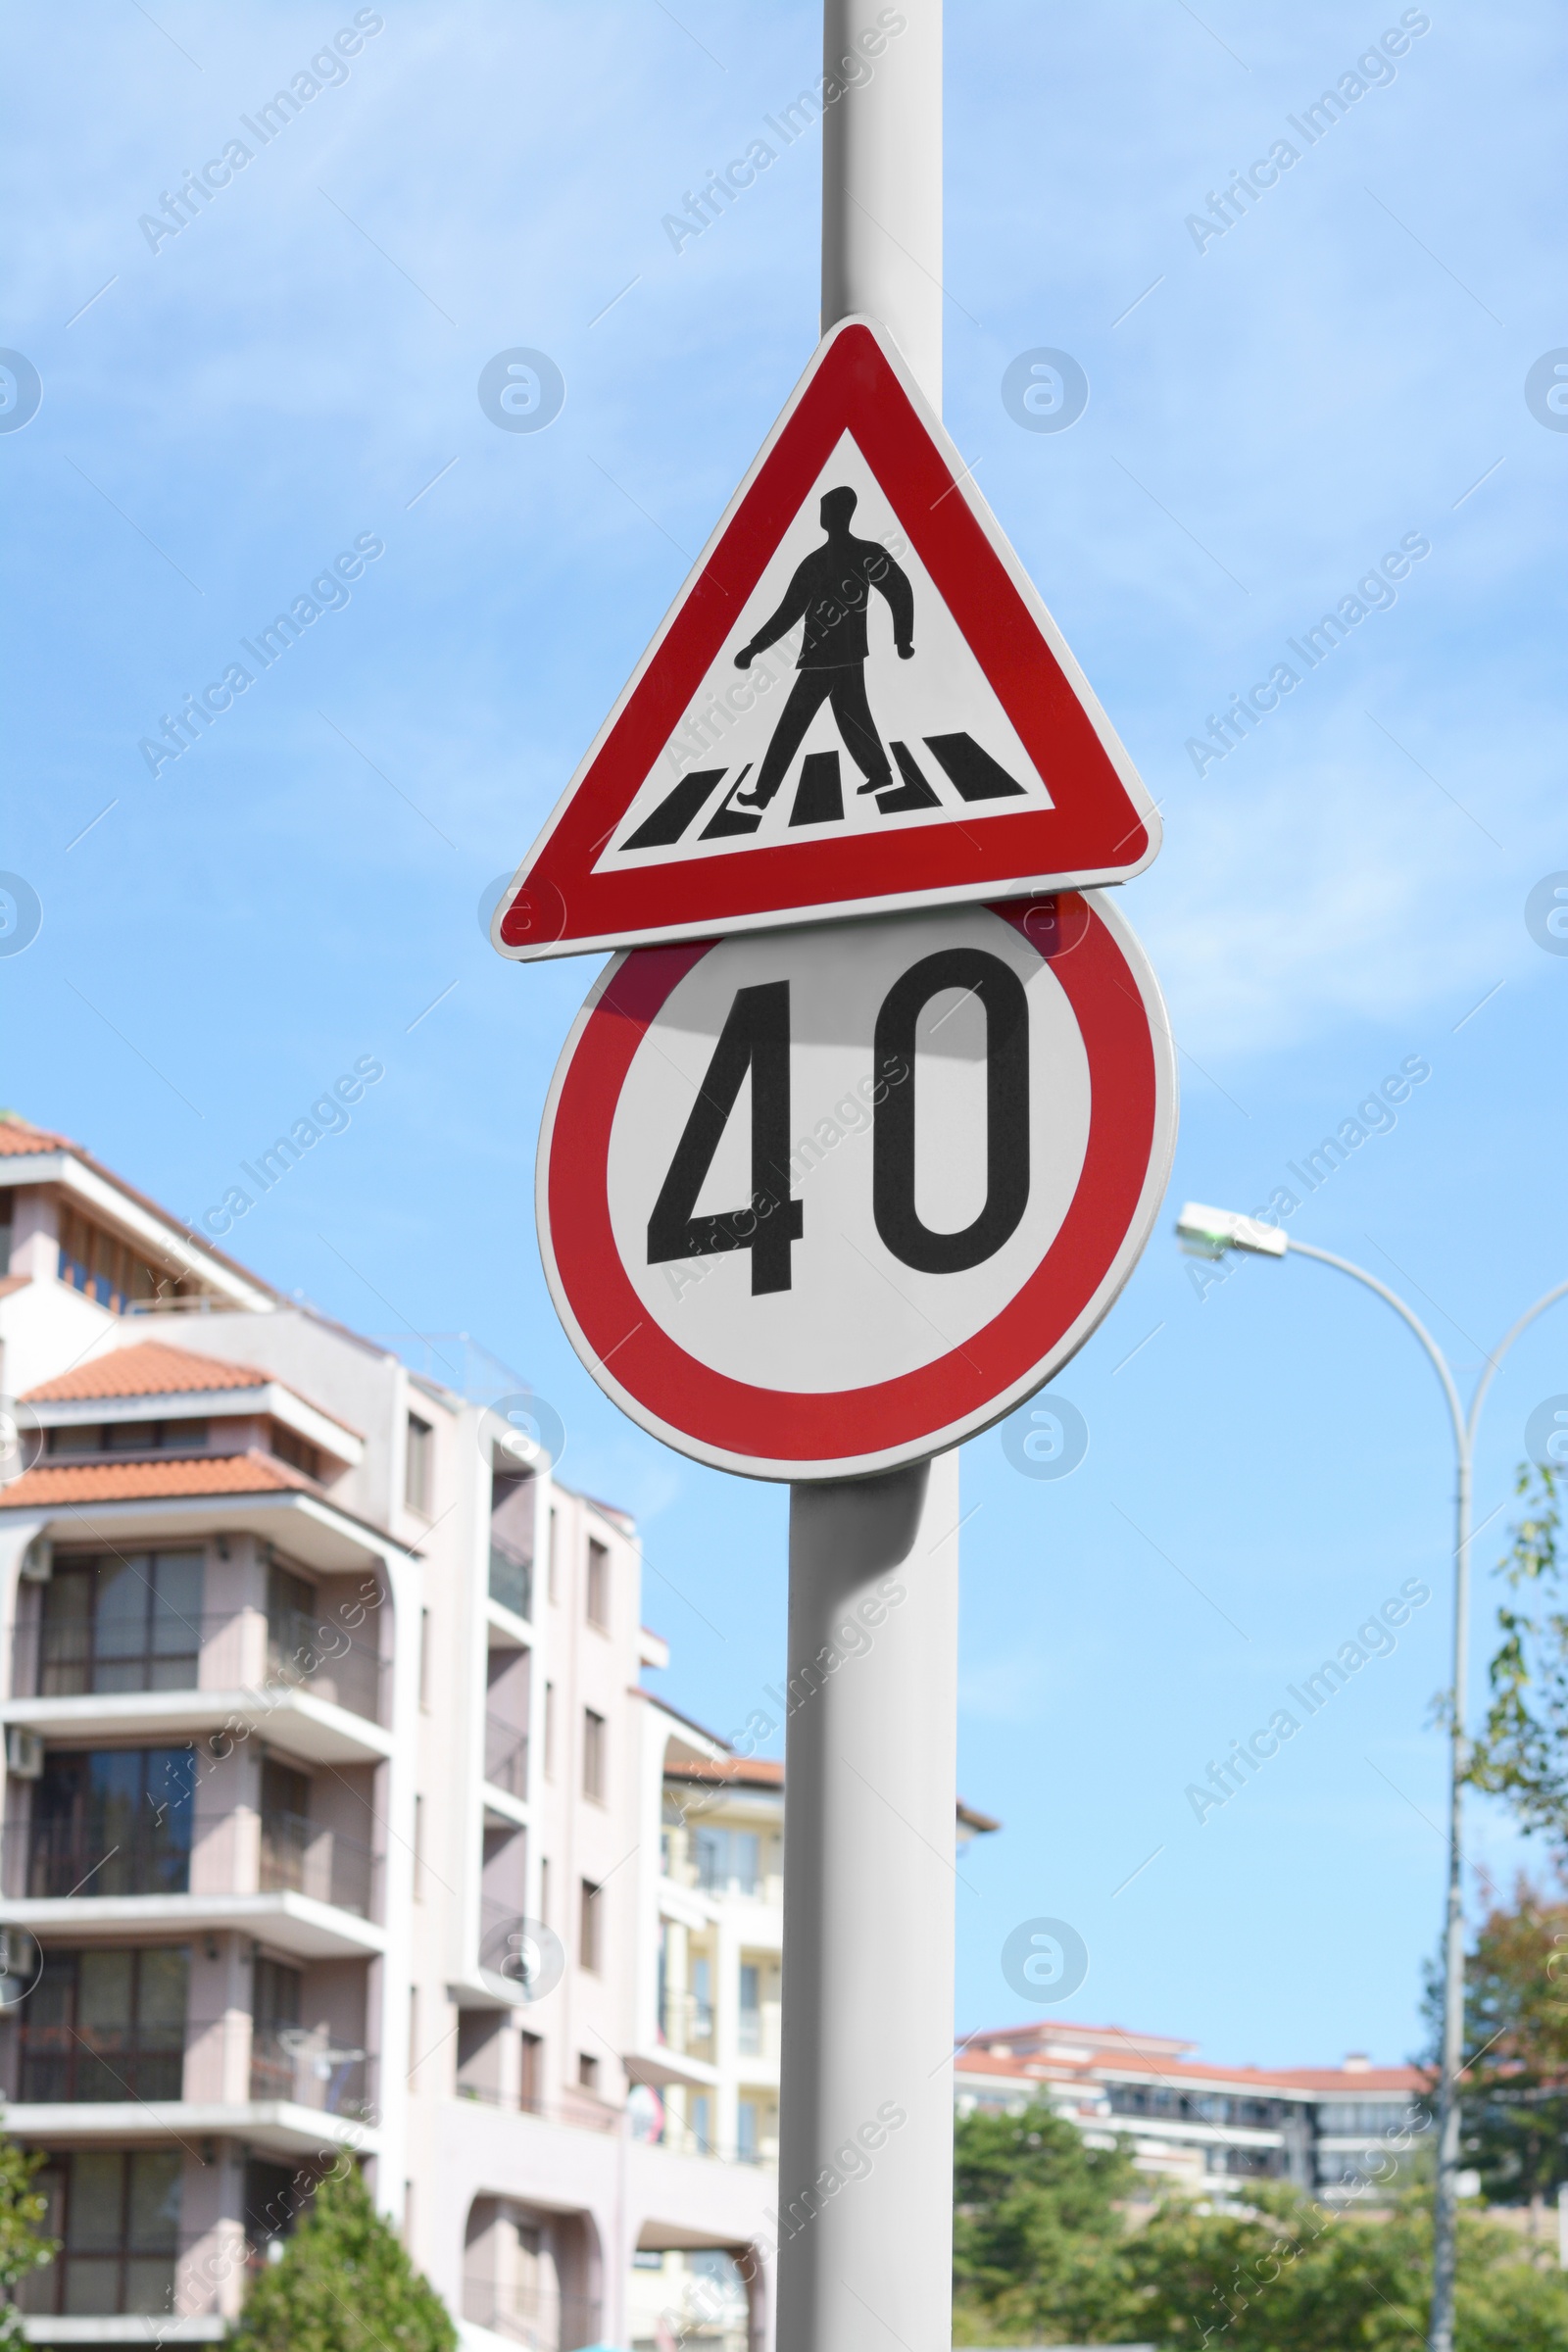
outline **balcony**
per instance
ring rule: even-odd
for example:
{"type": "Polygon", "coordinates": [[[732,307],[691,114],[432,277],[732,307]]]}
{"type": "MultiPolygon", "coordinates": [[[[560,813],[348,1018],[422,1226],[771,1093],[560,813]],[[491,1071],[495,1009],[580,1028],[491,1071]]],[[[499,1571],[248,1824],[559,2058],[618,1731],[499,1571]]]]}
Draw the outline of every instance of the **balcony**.
{"type": "Polygon", "coordinates": [[[372,2121],[375,2113],[375,2065],[362,2049],[334,2047],[325,2032],[293,2026],[257,2026],[251,2031],[250,2098],[257,2102],[284,2101],[324,2114],[359,2121],[372,2121]]]}
{"type": "Polygon", "coordinates": [[[206,1690],[227,1693],[242,1690],[302,1690],[376,1725],[384,1724],[388,1661],[338,1625],[293,1611],[263,1619],[260,1611],[231,1611],[188,1617],[166,1616],[128,1621],[84,1617],[20,1622],[11,1629],[11,1687],[12,1697],[51,1699],[119,1694],[206,1690]]]}
{"type": "Polygon", "coordinates": [[[379,1917],[382,1857],[362,1842],[299,1814],[273,1811],[261,1816],[260,1892],[293,1891],[365,1919],[379,1917]]]}
{"type": "Polygon", "coordinates": [[[532,1620],[532,1561],[517,1557],[513,1549],[492,1540],[489,1557],[488,1591],[490,1597],[516,1618],[532,1620]]]}
{"type": "Polygon", "coordinates": [[[382,1913],[383,1856],[339,1830],[294,1812],[232,1808],[176,1824],[172,1817],[160,1826],[153,1817],[110,1825],[67,1817],[33,1823],[15,1809],[8,1813],[0,1855],[0,1881],[12,1917],[47,1941],[68,1933],[109,1936],[168,1928],[182,1935],[236,1927],[305,1960],[368,1954],[383,1947],[382,1913]]]}
{"type": "Polygon", "coordinates": [[[527,1797],[529,1734],[493,1714],[486,1714],[484,1779],[487,1784],[520,1800],[527,1797]]]}

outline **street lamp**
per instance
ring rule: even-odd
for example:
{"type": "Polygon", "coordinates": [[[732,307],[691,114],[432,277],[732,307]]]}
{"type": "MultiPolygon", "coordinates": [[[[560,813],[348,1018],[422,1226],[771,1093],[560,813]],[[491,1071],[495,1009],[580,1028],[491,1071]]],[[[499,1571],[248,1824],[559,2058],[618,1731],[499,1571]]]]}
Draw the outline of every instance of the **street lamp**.
{"type": "Polygon", "coordinates": [[[1462,1790],[1469,1751],[1463,1729],[1467,1651],[1472,1486],[1475,1437],[1481,1409],[1494,1374],[1515,1341],[1548,1306],[1568,1293],[1568,1280],[1549,1290],[1517,1320],[1484,1362],[1466,1413],[1445,1354],[1410,1307],[1377,1277],[1339,1255],[1286,1236],[1279,1228],[1237,1212],[1188,1202],[1177,1219],[1177,1238],[1188,1253],[1216,1260],[1233,1250],[1281,1258],[1289,1252],[1318,1260],[1360,1282],[1394,1308],[1421,1344],[1439,1379],[1448,1408],[1455,1449],[1455,1490],[1453,1663],[1450,1701],[1450,1773],[1447,1893],[1445,1929],[1443,2028],[1439,2102],[1439,2130],[1429,2352],[1453,2352],[1456,2180],[1460,2149],[1458,2083],[1462,2058],[1464,1971],[1462,1896],[1462,1790]]]}

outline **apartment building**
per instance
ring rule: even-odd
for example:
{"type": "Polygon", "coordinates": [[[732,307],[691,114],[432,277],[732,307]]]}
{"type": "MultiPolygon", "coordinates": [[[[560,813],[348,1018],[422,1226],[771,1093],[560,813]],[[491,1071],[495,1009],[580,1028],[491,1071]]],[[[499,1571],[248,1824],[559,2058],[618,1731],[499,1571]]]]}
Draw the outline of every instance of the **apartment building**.
{"type": "Polygon", "coordinates": [[[1055,2021],[977,2034],[961,2044],[956,2060],[955,2092],[957,2113],[1016,2113],[1043,2098],[1099,2145],[1125,2133],[1152,2196],[1165,2184],[1207,2196],[1235,2195],[1240,2181],[1263,2179],[1285,2180],[1327,2202],[1348,2202],[1366,2196],[1425,2127],[1427,2079],[1413,2066],[1374,2067],[1364,2055],[1349,2054],[1340,2068],[1271,2069],[1209,2066],[1195,2059],[1197,2044],[1172,2037],[1055,2021]]]}
{"type": "Polygon", "coordinates": [[[476,2347],[523,2343],[540,2352],[673,2332],[661,2314],[707,2278],[710,2333],[766,2352],[770,2187],[767,2026],[776,1980],[732,1975],[777,1958],[777,1856],[749,1793],[734,1800],[749,1824],[720,1890],[710,1845],[660,1861],[665,1793],[728,1755],[639,1686],[662,1646],[641,1630],[639,1545],[625,1514],[567,1489],[532,1444],[526,1397],[484,1408],[465,1397],[456,1365],[418,1377],[393,1352],[287,1300],[69,1141],[11,1116],[0,1118],[0,1589],[5,1604],[0,2082],[8,2131],[41,2151],[59,2259],[25,2287],[29,2338],[79,2346],[218,2340],[320,2173],[350,2155],[476,2347]],[[715,1900],[748,1911],[738,1928],[713,1916],[715,1900]]]}

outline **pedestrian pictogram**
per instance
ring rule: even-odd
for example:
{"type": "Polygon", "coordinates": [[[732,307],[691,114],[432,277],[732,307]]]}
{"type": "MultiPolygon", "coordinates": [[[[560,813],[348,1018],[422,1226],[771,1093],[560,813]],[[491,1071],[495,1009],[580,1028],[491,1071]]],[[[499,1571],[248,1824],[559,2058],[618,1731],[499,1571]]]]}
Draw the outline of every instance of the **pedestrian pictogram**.
{"type": "Polygon", "coordinates": [[[890,341],[870,321],[847,320],[825,340],[610,719],[499,908],[493,937],[503,952],[523,958],[1123,879],[1145,867],[1158,849],[1158,820],[1132,764],[1049,614],[890,341]]]}

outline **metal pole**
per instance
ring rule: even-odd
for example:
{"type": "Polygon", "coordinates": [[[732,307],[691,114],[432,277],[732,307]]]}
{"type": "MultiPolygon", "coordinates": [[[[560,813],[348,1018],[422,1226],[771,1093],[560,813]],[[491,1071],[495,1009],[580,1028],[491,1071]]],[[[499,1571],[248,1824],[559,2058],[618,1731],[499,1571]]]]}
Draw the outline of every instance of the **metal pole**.
{"type": "Polygon", "coordinates": [[[1456,2252],[1456,2211],[1461,2121],[1458,2087],[1463,2054],[1465,1997],[1465,1951],[1462,1878],[1462,1796],[1469,1750],[1464,1732],[1467,1673],[1473,1427],[1478,1394],[1469,1426],[1457,1432],[1455,1505],[1455,1566],[1447,1891],[1445,1930],[1445,1977],[1434,2227],[1433,2288],[1429,2340],[1430,2352],[1452,2352],[1456,2252]]]}
{"type": "Polygon", "coordinates": [[[1462,1880],[1462,1799],[1470,1748],[1465,1733],[1474,1445],[1481,1412],[1493,1379],[1515,1341],[1548,1307],[1568,1295],[1568,1281],[1552,1287],[1522,1314],[1486,1360],[1465,1414],[1446,1357],[1422,1323],[1399,1296],[1366,1270],[1333,1252],[1292,1239],[1288,1252],[1317,1259],[1362,1283],[1395,1308],[1423,1346],[1445,1391],[1455,1442],[1455,1565],[1451,1700],[1448,1862],[1444,1947],[1444,1994],[1438,2112],[1437,2175],[1434,2203],[1433,2287],[1427,2352],[1452,2352],[1456,2265],[1456,2180],[1460,2165],[1461,2104],[1458,2090],[1463,2063],[1465,1966],[1462,1880]]]}
{"type": "MultiPolygon", "coordinates": [[[[958,1478],[956,1454],[866,1481],[796,1485],[791,1498],[785,1897],[778,2242],[777,2352],[864,2352],[868,2342],[939,2352],[951,2346],[951,2284],[958,1478]]],[[[942,0],[903,0],[898,32],[885,31],[858,0],[824,0],[822,329],[853,314],[873,317],[891,332],[934,407],[941,403],[942,0]]]]}
{"type": "Polygon", "coordinates": [[[949,2352],[951,2321],[955,1861],[958,1475],[956,1451],[874,1480],[795,1487],[791,1505],[786,1909],[784,1914],[777,2352],[866,2352],[867,2344],[949,2352]]]}
{"type": "Polygon", "coordinates": [[[890,331],[934,409],[940,414],[942,393],[942,0],[904,0],[895,15],[905,20],[902,30],[884,33],[866,0],[824,0],[822,329],[851,315],[873,316],[890,331]]]}

